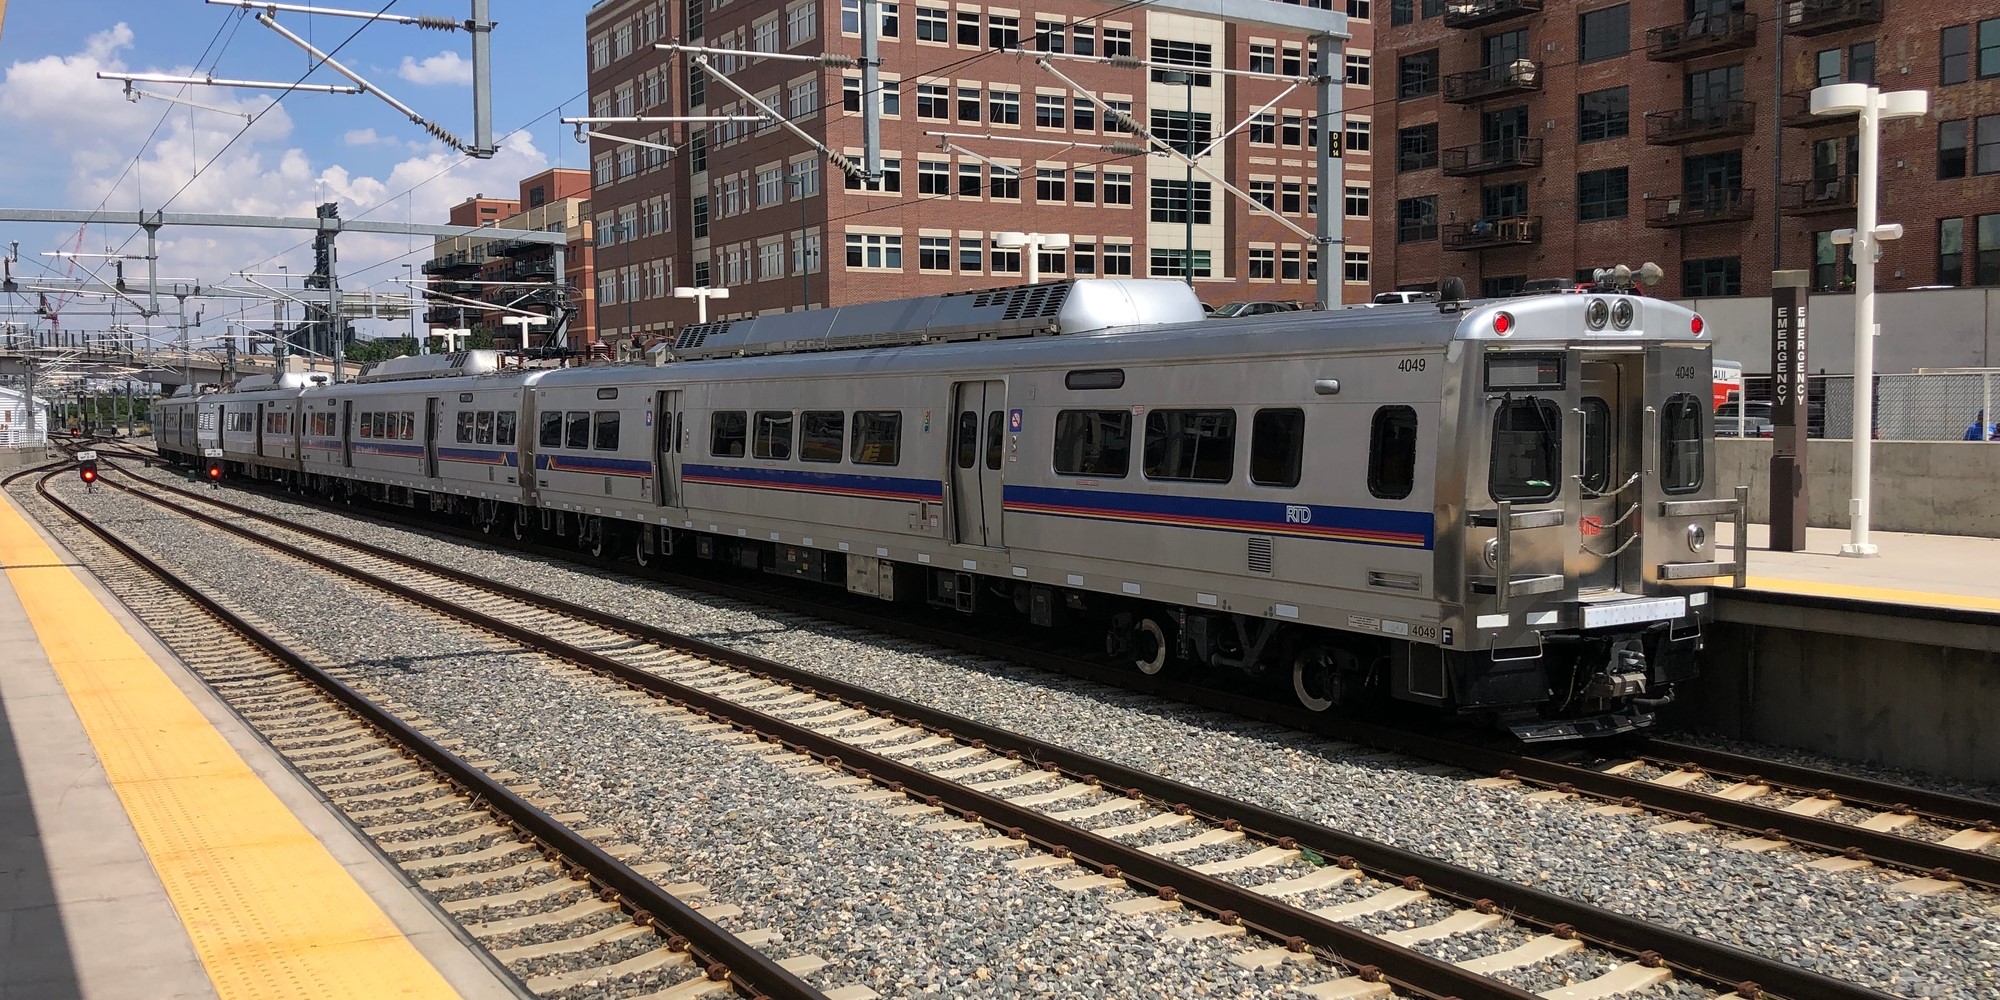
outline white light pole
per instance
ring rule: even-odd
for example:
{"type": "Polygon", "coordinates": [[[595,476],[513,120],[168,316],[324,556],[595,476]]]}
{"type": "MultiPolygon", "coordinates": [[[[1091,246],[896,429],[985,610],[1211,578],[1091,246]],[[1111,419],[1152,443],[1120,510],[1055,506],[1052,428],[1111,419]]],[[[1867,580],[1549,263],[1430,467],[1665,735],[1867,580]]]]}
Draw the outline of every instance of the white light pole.
{"type": "Polygon", "coordinates": [[[506,315],[500,318],[503,325],[520,327],[519,337],[521,350],[526,351],[530,346],[529,341],[528,326],[542,326],[548,324],[549,320],[548,316],[506,315]]]}
{"type": "Polygon", "coordinates": [[[1070,244],[1070,236],[1062,234],[1025,233],[1016,231],[994,233],[994,246],[1000,249],[1020,250],[1026,258],[1024,262],[1028,285],[1039,283],[1039,253],[1042,248],[1056,249],[1067,248],[1070,244]]]}
{"type": "Polygon", "coordinates": [[[1809,112],[1817,116],[1857,114],[1859,133],[1856,228],[1834,232],[1833,242],[1850,244],[1850,258],[1855,268],[1855,369],[1853,378],[1852,483],[1850,506],[1850,540],[1840,548],[1843,556],[1868,557],[1879,553],[1869,539],[1872,464],[1874,349],[1876,330],[1874,303],[1875,282],[1874,269],[1881,242],[1902,237],[1902,226],[1877,224],[1880,123],[1885,120],[1925,116],[1928,110],[1928,93],[1923,91],[1882,92],[1879,88],[1858,82],[1817,87],[1810,94],[1809,112]]]}
{"type": "Polygon", "coordinates": [[[679,286],[674,289],[674,297],[681,299],[696,299],[698,314],[698,323],[707,323],[707,302],[710,298],[727,299],[731,291],[726,287],[697,287],[679,286]]]}

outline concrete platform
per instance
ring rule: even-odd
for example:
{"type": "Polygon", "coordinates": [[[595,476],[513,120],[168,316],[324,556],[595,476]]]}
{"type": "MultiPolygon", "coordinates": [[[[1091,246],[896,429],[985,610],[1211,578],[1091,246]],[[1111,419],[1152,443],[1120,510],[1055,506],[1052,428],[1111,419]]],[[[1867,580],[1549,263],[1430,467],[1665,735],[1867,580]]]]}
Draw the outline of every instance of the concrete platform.
{"type": "MultiPolygon", "coordinates": [[[[1843,557],[1838,553],[1850,534],[1842,529],[1808,528],[1806,552],[1774,552],[1769,549],[1769,528],[1754,523],[1748,527],[1750,554],[1748,590],[1836,598],[1880,603],[2000,613],[2000,539],[1874,531],[1869,535],[1881,554],[1867,558],[1843,557]]],[[[1718,545],[1732,544],[1733,525],[1719,526],[1718,545]]]]}
{"type": "Polygon", "coordinates": [[[0,499],[0,1000],[94,1000],[329,996],[462,997],[493,1000],[525,995],[415,888],[48,537],[0,499]],[[301,836],[239,844],[184,843],[163,835],[199,829],[207,828],[302,830],[301,836]],[[203,745],[200,774],[186,772],[188,759],[149,759],[133,750],[150,746],[168,755],[203,745]],[[299,938],[297,931],[345,926],[380,929],[337,940],[299,938]],[[184,796],[234,786],[228,811],[184,796]],[[269,884],[274,869],[285,890],[231,898],[241,885],[269,884]],[[51,595],[60,594],[63,614],[51,614],[51,595]]]}

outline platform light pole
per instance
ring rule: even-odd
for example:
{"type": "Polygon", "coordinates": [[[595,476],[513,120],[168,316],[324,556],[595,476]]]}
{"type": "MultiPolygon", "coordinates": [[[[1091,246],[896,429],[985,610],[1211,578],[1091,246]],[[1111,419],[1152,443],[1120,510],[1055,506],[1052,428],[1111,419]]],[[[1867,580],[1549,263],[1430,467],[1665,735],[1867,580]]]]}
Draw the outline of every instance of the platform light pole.
{"type": "Polygon", "coordinates": [[[1020,250],[1026,257],[1025,270],[1028,285],[1033,285],[1039,282],[1039,253],[1042,248],[1056,249],[1067,248],[1070,244],[1070,236],[1063,234],[1026,233],[1015,231],[994,233],[993,242],[998,249],[1020,250]]]}
{"type": "Polygon", "coordinates": [[[1878,547],[1869,541],[1872,461],[1875,312],[1875,264],[1883,241],[1898,239],[1904,232],[1899,224],[1878,225],[1879,140],[1881,121],[1924,116],[1929,109],[1928,92],[1915,90],[1885,93],[1876,87],[1858,82],[1820,86],[1811,92],[1809,110],[1815,116],[1858,114],[1859,146],[1855,229],[1835,231],[1832,241],[1851,245],[1850,258],[1855,268],[1855,306],[1852,450],[1852,484],[1850,504],[1850,539],[1840,550],[1842,556],[1867,557],[1878,555],[1878,547]]]}
{"type": "Polygon", "coordinates": [[[707,313],[707,301],[711,298],[725,299],[729,297],[730,289],[726,287],[696,287],[680,286],[675,288],[673,293],[675,298],[697,300],[698,323],[704,324],[708,322],[707,313]]]}

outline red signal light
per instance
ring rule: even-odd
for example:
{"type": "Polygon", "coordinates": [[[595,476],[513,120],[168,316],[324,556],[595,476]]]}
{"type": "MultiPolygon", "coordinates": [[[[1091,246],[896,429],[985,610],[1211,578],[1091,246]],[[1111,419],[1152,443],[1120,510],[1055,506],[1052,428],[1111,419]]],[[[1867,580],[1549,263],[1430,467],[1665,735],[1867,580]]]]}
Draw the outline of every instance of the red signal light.
{"type": "Polygon", "coordinates": [[[87,484],[94,483],[97,478],[97,470],[90,468],[83,468],[80,473],[82,481],[87,484]]]}
{"type": "Polygon", "coordinates": [[[213,480],[219,480],[222,476],[222,467],[219,465],[211,465],[208,469],[208,475],[213,480]]]}

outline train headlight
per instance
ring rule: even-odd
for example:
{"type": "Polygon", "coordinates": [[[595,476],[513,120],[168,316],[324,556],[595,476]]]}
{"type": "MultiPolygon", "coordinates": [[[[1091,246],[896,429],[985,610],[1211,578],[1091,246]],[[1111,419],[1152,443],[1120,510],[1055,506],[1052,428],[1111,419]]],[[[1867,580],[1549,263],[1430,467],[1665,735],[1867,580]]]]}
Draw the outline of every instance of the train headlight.
{"type": "Polygon", "coordinates": [[[1610,308],[1606,301],[1600,298],[1593,298],[1587,303],[1585,317],[1587,327],[1592,330],[1603,330],[1609,320],[1610,308]]]}
{"type": "Polygon", "coordinates": [[[1636,311],[1633,304],[1629,298],[1620,298],[1611,308],[1611,321],[1614,327],[1620,330],[1629,329],[1634,321],[1636,311]]]}
{"type": "Polygon", "coordinates": [[[1498,538],[1486,540],[1483,551],[1483,559],[1489,568],[1497,569],[1499,544],[1498,538]]]}
{"type": "Polygon", "coordinates": [[[1701,552],[1707,540],[1707,532],[1701,525],[1691,525],[1687,528],[1686,535],[1687,543],[1690,551],[1697,554],[1701,552]]]}

